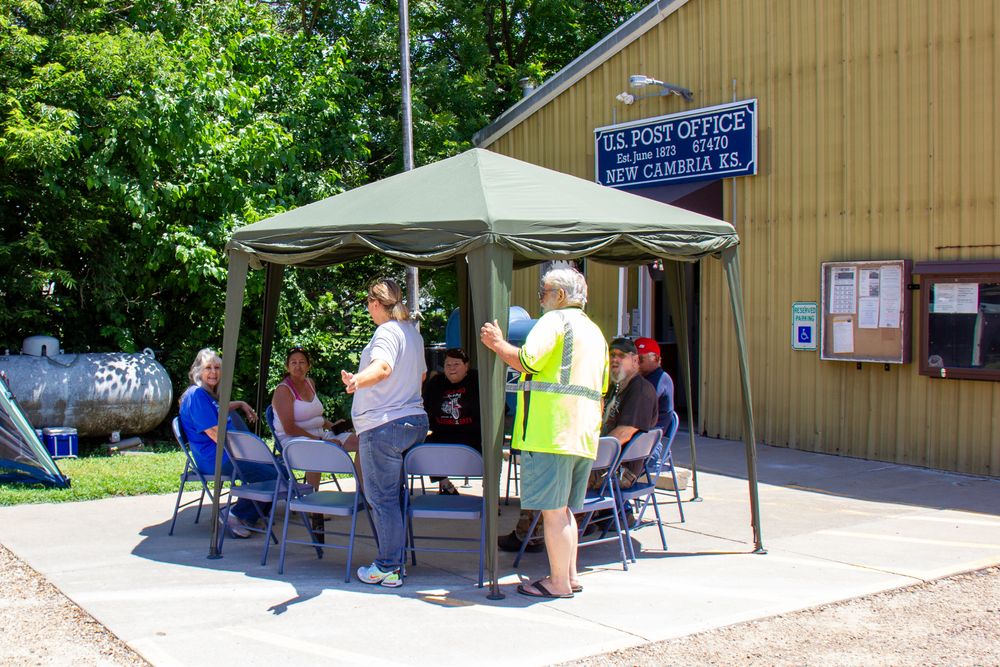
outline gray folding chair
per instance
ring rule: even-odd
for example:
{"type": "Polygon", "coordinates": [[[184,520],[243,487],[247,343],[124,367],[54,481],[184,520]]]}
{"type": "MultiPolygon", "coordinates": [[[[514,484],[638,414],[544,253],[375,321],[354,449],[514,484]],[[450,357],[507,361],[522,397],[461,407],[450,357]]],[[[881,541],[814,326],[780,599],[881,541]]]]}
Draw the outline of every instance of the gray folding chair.
{"type": "MultiPolygon", "coordinates": [[[[668,472],[672,477],[673,491],[657,488],[654,493],[674,496],[679,512],[681,524],[685,522],[684,513],[677,476],[672,457],[672,443],[679,429],[679,418],[676,412],[671,412],[671,420],[668,425],[667,432],[661,437],[659,450],[654,450],[655,455],[650,461],[655,482],[668,472]]],[[[641,523],[643,515],[650,503],[650,498],[646,498],[639,512],[636,513],[636,526],[641,523]]]]}
{"type": "MultiPolygon", "coordinates": [[[[363,496],[356,479],[356,491],[305,491],[295,485],[286,485],[286,509],[283,522],[278,572],[283,575],[287,544],[299,544],[312,546],[316,549],[318,557],[322,558],[324,548],[347,549],[347,559],[345,573],[345,582],[350,582],[357,518],[358,513],[365,509],[363,496]],[[323,535],[334,535],[348,538],[346,546],[318,542],[306,513],[315,513],[332,516],[350,517],[350,529],[348,533],[324,530],[323,535]],[[288,539],[289,518],[293,512],[298,512],[310,537],[310,541],[288,539]]],[[[287,440],[284,450],[283,459],[289,478],[295,478],[297,473],[312,472],[355,475],[355,470],[351,457],[337,444],[324,441],[298,437],[287,440]]]]}
{"type": "MultiPolygon", "coordinates": [[[[584,519],[579,525],[579,547],[608,542],[617,540],[623,567],[627,572],[628,564],[625,547],[627,536],[627,527],[623,529],[619,518],[616,489],[613,479],[617,473],[621,447],[614,437],[606,436],[600,438],[596,458],[592,464],[591,472],[606,472],[598,490],[588,490],[582,508],[569,508],[576,514],[584,513],[584,519]],[[594,517],[594,513],[601,510],[607,510],[606,527],[598,538],[584,541],[585,532],[594,517]],[[608,537],[612,524],[614,528],[614,535],[608,537]]],[[[527,546],[530,542],[542,513],[536,512],[529,528],[527,536],[523,541],[513,564],[517,568],[527,546]]]]}
{"type": "MultiPolygon", "coordinates": [[[[194,523],[199,523],[204,497],[211,492],[207,476],[200,472],[192,454],[186,435],[183,430],[179,417],[175,417],[170,424],[175,438],[185,455],[185,466],[180,476],[179,488],[168,535],[173,534],[179,510],[184,507],[197,503],[198,507],[194,523]],[[201,486],[201,493],[198,499],[181,504],[181,500],[186,483],[198,481],[201,486]]],[[[222,475],[222,482],[230,482],[231,478],[227,475],[222,475]]]]}
{"type": "MultiPolygon", "coordinates": [[[[663,526],[655,496],[655,475],[651,473],[652,464],[651,459],[657,455],[657,447],[660,443],[661,430],[657,428],[646,432],[637,433],[622,449],[619,462],[619,472],[628,464],[637,462],[641,467],[640,473],[628,488],[622,488],[620,474],[614,476],[619,515],[626,529],[626,536],[630,537],[631,526],[629,526],[626,515],[626,503],[652,502],[664,551],[667,547],[663,526]]],[[[631,539],[626,539],[631,560],[637,561],[631,539]]]]}
{"type": "MultiPolygon", "coordinates": [[[[252,433],[237,431],[227,432],[226,450],[233,464],[233,482],[230,488],[229,500],[227,504],[227,516],[234,498],[243,498],[251,501],[260,519],[266,520],[266,528],[262,529],[252,526],[245,526],[249,530],[263,533],[265,537],[261,563],[265,566],[271,541],[279,542],[273,531],[274,518],[277,502],[286,493],[289,477],[284,467],[277,459],[265,442],[252,433]],[[255,463],[274,466],[276,477],[267,481],[247,482],[240,467],[249,463],[255,463]],[[266,513],[261,510],[261,502],[271,503],[266,513]]],[[[311,489],[310,485],[293,482],[299,491],[304,492],[311,489]]],[[[221,553],[226,531],[222,530],[219,539],[219,552],[221,553]]]]}
{"type": "MultiPolygon", "coordinates": [[[[407,525],[408,544],[405,549],[411,553],[412,564],[416,565],[416,539],[478,542],[478,549],[436,548],[421,546],[418,550],[455,553],[479,553],[478,586],[483,587],[484,560],[486,527],[485,522],[486,510],[484,497],[465,495],[414,495],[404,493],[403,511],[407,525]],[[414,519],[480,520],[480,534],[478,538],[470,538],[454,536],[417,536],[414,532],[414,519]]],[[[403,464],[404,480],[415,476],[481,477],[483,473],[482,455],[471,447],[459,444],[423,443],[410,448],[405,455],[403,464]]]]}
{"type": "MultiPolygon", "coordinates": [[[[274,423],[275,416],[272,405],[268,405],[265,410],[265,419],[274,440],[274,453],[280,462],[283,455],[283,443],[278,436],[274,423]]],[[[342,490],[339,482],[336,476],[332,476],[332,480],[339,491],[342,490]]]]}

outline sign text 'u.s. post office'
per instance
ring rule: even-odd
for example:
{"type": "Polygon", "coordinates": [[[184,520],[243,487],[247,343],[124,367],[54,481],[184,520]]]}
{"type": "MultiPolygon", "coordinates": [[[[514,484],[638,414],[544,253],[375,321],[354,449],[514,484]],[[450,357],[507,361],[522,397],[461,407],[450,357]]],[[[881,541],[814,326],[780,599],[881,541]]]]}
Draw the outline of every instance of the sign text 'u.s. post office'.
{"type": "Polygon", "coordinates": [[[604,185],[620,188],[659,184],[669,184],[750,175],[757,173],[757,99],[752,99],[595,129],[595,155],[596,181],[604,185]]]}

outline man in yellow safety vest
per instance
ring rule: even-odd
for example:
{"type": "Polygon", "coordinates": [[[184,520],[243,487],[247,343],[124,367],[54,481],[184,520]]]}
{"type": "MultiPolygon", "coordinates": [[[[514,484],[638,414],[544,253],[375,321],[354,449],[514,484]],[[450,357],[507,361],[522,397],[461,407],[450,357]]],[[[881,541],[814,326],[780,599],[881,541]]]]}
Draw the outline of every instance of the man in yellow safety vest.
{"type": "Polygon", "coordinates": [[[583,312],[587,297],[587,286],[583,275],[571,267],[549,270],[542,278],[539,299],[544,313],[529,333],[522,347],[518,348],[506,341],[496,322],[483,324],[480,340],[507,364],[521,374],[517,387],[517,408],[513,425],[512,447],[521,451],[521,507],[542,511],[550,570],[550,577],[517,587],[521,594],[533,597],[557,598],[572,597],[574,590],[580,590],[576,569],[577,549],[577,524],[571,510],[582,506],[591,464],[596,455],[602,420],[602,397],[609,385],[608,345],[601,331],[583,312]]]}

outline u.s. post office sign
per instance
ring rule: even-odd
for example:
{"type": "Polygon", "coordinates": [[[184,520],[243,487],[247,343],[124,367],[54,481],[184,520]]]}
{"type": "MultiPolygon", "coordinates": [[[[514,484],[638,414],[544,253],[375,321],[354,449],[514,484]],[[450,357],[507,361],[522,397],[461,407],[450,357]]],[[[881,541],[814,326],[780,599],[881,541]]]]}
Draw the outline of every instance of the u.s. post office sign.
{"type": "Polygon", "coordinates": [[[597,182],[603,185],[620,188],[660,184],[669,184],[750,175],[757,173],[757,99],[751,99],[595,129],[595,165],[597,182]]]}

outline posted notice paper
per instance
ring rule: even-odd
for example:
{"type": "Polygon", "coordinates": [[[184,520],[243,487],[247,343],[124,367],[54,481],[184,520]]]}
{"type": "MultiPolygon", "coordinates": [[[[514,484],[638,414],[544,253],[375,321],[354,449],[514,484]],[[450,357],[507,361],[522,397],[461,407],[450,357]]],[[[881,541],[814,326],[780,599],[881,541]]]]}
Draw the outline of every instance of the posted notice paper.
{"type": "Polygon", "coordinates": [[[955,286],[955,312],[963,314],[977,314],[979,311],[979,283],[957,283],[955,286]]]}
{"type": "Polygon", "coordinates": [[[859,297],[858,322],[858,327],[862,329],[873,329],[878,328],[880,311],[880,301],[879,297],[859,297]]]}
{"type": "Polygon", "coordinates": [[[836,354],[850,353],[854,352],[853,323],[851,319],[834,321],[832,326],[833,332],[833,353],[836,354]]]}
{"type": "Polygon", "coordinates": [[[900,265],[888,265],[880,267],[880,285],[879,328],[899,328],[902,293],[903,289],[902,282],[902,271],[900,265]]]}

